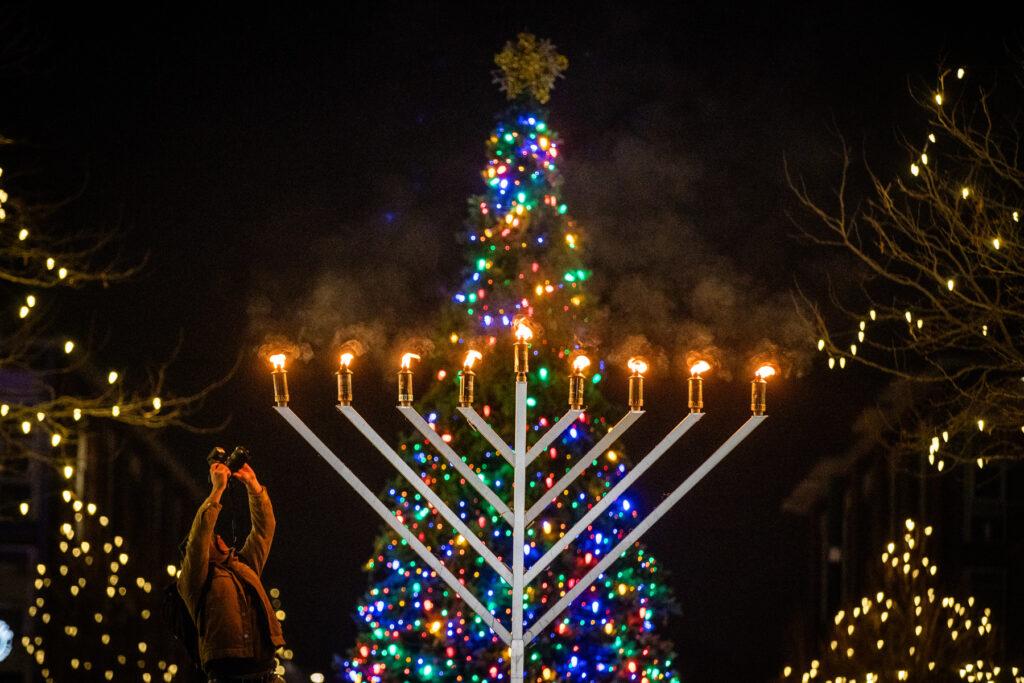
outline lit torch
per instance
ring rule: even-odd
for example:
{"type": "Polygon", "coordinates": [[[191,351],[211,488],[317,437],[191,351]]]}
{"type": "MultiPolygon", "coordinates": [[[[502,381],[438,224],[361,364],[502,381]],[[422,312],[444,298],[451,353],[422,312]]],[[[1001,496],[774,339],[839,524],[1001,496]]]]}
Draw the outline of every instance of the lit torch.
{"type": "Polygon", "coordinates": [[[402,356],[401,367],[398,377],[398,406],[411,406],[413,401],[413,377],[411,369],[411,361],[414,359],[419,360],[420,356],[413,353],[407,353],[402,356]]]}
{"type": "Polygon", "coordinates": [[[569,408],[575,410],[582,410],[584,393],[584,379],[583,371],[591,364],[588,357],[580,355],[572,362],[572,373],[569,378],[570,382],[569,387],[569,408]]]}
{"type": "Polygon", "coordinates": [[[272,374],[275,399],[275,404],[279,407],[286,407],[289,400],[289,396],[287,382],[287,374],[285,369],[286,355],[282,353],[271,355],[269,359],[273,368],[272,374]]]}
{"type": "Polygon", "coordinates": [[[527,379],[528,365],[529,341],[533,335],[532,330],[524,323],[520,323],[516,328],[515,332],[516,340],[514,344],[514,366],[517,382],[525,382],[527,379]]]}
{"type": "Polygon", "coordinates": [[[341,354],[339,371],[337,373],[338,395],[338,401],[340,405],[345,406],[351,405],[353,398],[352,378],[353,374],[350,365],[355,355],[347,352],[341,354]]]}
{"type": "Polygon", "coordinates": [[[459,407],[468,407],[472,405],[474,397],[475,374],[472,370],[473,363],[483,357],[479,351],[471,350],[467,353],[464,363],[462,372],[460,376],[459,407]]]}
{"type": "Polygon", "coordinates": [[[757,369],[755,373],[755,378],[752,382],[751,389],[751,407],[753,415],[757,416],[764,415],[766,408],[766,389],[767,385],[766,378],[776,375],[776,369],[770,365],[764,365],[757,369]]]}
{"type": "Polygon", "coordinates": [[[710,370],[711,368],[710,364],[704,360],[700,360],[690,367],[690,377],[688,380],[688,406],[691,413],[702,413],[704,405],[703,398],[703,379],[701,374],[710,370]]]}
{"type": "Polygon", "coordinates": [[[642,409],[643,403],[643,375],[648,369],[648,365],[644,360],[637,358],[630,358],[627,365],[632,372],[629,378],[628,389],[628,393],[629,407],[631,411],[638,411],[642,409]]]}

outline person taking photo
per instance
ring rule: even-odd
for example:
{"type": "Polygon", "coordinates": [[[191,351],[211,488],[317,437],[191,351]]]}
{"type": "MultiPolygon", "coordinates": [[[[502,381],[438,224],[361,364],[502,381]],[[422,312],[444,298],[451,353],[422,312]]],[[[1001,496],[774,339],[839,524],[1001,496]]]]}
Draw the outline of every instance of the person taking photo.
{"type": "Polygon", "coordinates": [[[260,578],[269,553],[275,530],[275,519],[268,493],[247,462],[234,473],[222,462],[213,461],[210,466],[211,493],[199,508],[191,527],[177,584],[177,588],[196,626],[202,668],[211,683],[284,682],[277,674],[276,649],[285,644],[281,627],[260,578]],[[222,508],[221,499],[232,477],[242,482],[247,490],[251,529],[240,551],[229,545],[214,531],[222,508]]]}

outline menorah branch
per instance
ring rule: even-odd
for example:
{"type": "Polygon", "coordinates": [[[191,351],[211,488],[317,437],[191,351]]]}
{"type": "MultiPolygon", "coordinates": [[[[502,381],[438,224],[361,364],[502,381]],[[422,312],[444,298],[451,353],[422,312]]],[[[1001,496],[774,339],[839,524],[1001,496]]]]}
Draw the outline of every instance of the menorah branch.
{"type": "Polygon", "coordinates": [[[340,460],[287,406],[274,408],[295,430],[357,493],[378,515],[386,523],[407,542],[412,550],[432,568],[445,583],[480,616],[483,621],[507,644],[511,644],[511,635],[474,595],[430,551],[362,481],[346,466],[340,460]]]}
{"type": "Polygon", "coordinates": [[[523,636],[524,641],[528,644],[593,583],[658,521],[670,510],[740,443],[768,417],[761,415],[751,417],[710,456],[635,528],[621,541],[566,594],[529,628],[523,636]]]}
{"type": "Polygon", "coordinates": [[[514,451],[472,407],[458,407],[458,410],[467,420],[510,464],[514,464],[514,451]]]}
{"type": "Polygon", "coordinates": [[[581,459],[548,490],[554,494],[551,498],[546,493],[528,510],[525,523],[529,524],[537,518],[549,504],[555,501],[560,494],[597,458],[608,449],[612,442],[619,438],[643,415],[643,411],[631,411],[624,415],[581,459]]]}
{"type": "Polygon", "coordinates": [[[475,488],[510,525],[514,522],[513,514],[510,509],[479,476],[475,471],[465,463],[459,455],[455,452],[414,408],[407,406],[399,406],[399,410],[410,422],[451,464],[469,484],[475,488]]]}
{"type": "Polygon", "coordinates": [[[373,429],[352,406],[338,405],[338,409],[363,435],[399,472],[467,541],[507,583],[512,584],[512,575],[508,568],[469,528],[459,517],[398,455],[373,429]]]}
{"type": "Polygon", "coordinates": [[[525,541],[525,505],[527,438],[527,382],[517,380],[515,384],[514,480],[513,503],[514,516],[513,541],[512,637],[513,635],[512,680],[517,682],[522,680],[524,668],[523,640],[523,612],[525,556],[523,549],[525,541]]]}
{"type": "Polygon", "coordinates": [[[550,446],[550,444],[562,434],[583,412],[583,410],[570,409],[559,421],[548,430],[540,438],[528,451],[526,459],[528,465],[550,446]]]}
{"type": "Polygon", "coordinates": [[[690,413],[651,451],[583,516],[565,535],[558,539],[548,551],[531,568],[526,577],[528,584],[554,560],[556,556],[570,545],[601,514],[612,504],[649,468],[697,422],[701,419],[704,413],[690,413]]]}

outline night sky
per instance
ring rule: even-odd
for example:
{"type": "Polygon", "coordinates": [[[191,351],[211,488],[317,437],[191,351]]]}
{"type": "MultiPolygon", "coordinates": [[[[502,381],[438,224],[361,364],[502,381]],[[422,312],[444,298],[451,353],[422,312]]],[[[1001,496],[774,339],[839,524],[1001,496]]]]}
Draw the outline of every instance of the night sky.
{"type": "MultiPolygon", "coordinates": [[[[251,3],[234,9],[137,6],[131,11],[35,2],[5,10],[0,129],[51,179],[53,194],[77,197],[60,215],[67,229],[101,225],[123,230],[125,259],[149,258],[145,272],[132,284],[69,296],[64,317],[71,329],[93,327],[108,340],[99,355],[116,368],[138,368],[158,362],[184,339],[171,378],[183,392],[224,374],[243,353],[239,374],[195,418],[202,425],[233,417],[225,431],[214,436],[167,435],[200,481],[211,444],[249,445],[280,521],[266,582],[280,587],[288,614],[285,631],[301,665],[321,671],[354,640],[353,608],[366,583],[360,572],[379,524],[341,481],[272,413],[269,375],[252,353],[266,332],[288,333],[312,344],[314,358],[291,373],[294,407],[374,489],[390,474],[333,414],[331,336],[336,326],[367,321],[391,332],[424,326],[462,277],[457,233],[463,224],[467,197],[480,190],[485,138],[505,100],[491,80],[493,53],[522,29],[550,38],[571,64],[552,96],[550,123],[563,136],[565,195],[588,240],[595,288],[622,322],[666,343],[697,323],[727,342],[752,335],[773,337],[794,359],[789,375],[770,389],[771,421],[666,518],[648,544],[667,568],[683,611],[669,623],[684,681],[761,680],[779,671],[803,575],[800,521],[781,514],[780,503],[816,459],[843,450],[850,420],[864,403],[862,378],[808,365],[813,339],[799,339],[790,292],[795,283],[819,293],[829,271],[844,284],[833,257],[793,240],[793,199],[784,184],[783,158],[817,188],[827,188],[838,170],[836,129],[883,175],[907,165],[895,140],[924,126],[907,90],[931,83],[941,62],[987,79],[1020,47],[1019,18],[993,14],[977,2],[957,11],[824,3],[748,8],[678,4],[671,10],[637,9],[625,3],[337,3],[330,11],[251,3]]],[[[739,380],[707,385],[709,415],[687,449],[666,457],[645,480],[638,497],[648,510],[746,415],[747,386],[739,380]]],[[[650,381],[648,423],[628,441],[637,455],[678,419],[685,402],[682,381],[650,381]]],[[[370,368],[356,377],[361,409],[384,435],[400,427],[392,406],[393,380],[370,368]]],[[[607,392],[624,401],[625,379],[612,377],[607,392]]]]}

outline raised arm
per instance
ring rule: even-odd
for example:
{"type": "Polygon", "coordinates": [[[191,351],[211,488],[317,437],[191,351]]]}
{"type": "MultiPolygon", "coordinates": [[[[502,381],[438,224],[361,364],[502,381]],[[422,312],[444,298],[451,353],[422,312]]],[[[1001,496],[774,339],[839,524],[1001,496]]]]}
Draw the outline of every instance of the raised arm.
{"type": "Polygon", "coordinates": [[[250,465],[246,464],[233,475],[244,483],[247,489],[251,523],[251,530],[239,554],[240,558],[254,570],[257,575],[261,574],[269,553],[276,526],[273,510],[266,488],[259,483],[255,474],[250,465]]]}
{"type": "Polygon", "coordinates": [[[230,471],[223,463],[213,463],[210,468],[210,476],[212,484],[211,492],[197,512],[191,527],[180,574],[178,578],[178,589],[194,618],[200,607],[197,603],[203,585],[207,578],[210,548],[216,523],[222,506],[220,501],[229,479],[230,471]]]}

